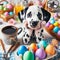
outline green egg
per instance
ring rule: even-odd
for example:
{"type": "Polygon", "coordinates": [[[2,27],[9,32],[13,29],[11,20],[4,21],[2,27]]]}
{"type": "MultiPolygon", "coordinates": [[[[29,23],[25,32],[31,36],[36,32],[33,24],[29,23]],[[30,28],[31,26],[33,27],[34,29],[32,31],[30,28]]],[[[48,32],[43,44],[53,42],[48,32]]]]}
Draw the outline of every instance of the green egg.
{"type": "Polygon", "coordinates": [[[23,60],[34,60],[34,54],[30,51],[26,51],[23,57],[23,60]]]}
{"type": "Polygon", "coordinates": [[[3,10],[3,6],[1,4],[0,6],[0,10],[3,10]]]}

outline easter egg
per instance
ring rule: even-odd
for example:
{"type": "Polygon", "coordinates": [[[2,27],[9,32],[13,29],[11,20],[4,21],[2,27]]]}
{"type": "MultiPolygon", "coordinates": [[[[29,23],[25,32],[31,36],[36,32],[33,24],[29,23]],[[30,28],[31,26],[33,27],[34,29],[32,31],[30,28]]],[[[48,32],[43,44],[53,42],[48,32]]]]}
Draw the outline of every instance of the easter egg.
{"type": "Polygon", "coordinates": [[[59,24],[60,23],[56,22],[55,21],[54,26],[58,26],[59,24]]]}
{"type": "Polygon", "coordinates": [[[46,48],[45,50],[48,55],[54,55],[55,53],[55,49],[53,45],[51,44],[49,44],[46,48]]]}
{"type": "Polygon", "coordinates": [[[50,26],[50,22],[49,21],[46,25],[46,27],[49,27],[50,26]]]}
{"type": "Polygon", "coordinates": [[[60,30],[59,29],[58,27],[54,27],[53,32],[56,33],[60,30]]]}
{"type": "Polygon", "coordinates": [[[9,12],[9,15],[12,16],[13,14],[13,12],[9,12]]]}
{"type": "Polygon", "coordinates": [[[6,8],[2,9],[5,11],[8,9],[6,8]]]}
{"type": "Polygon", "coordinates": [[[52,30],[54,27],[55,26],[51,24],[48,28],[50,30],[52,30]]]}
{"type": "Polygon", "coordinates": [[[51,43],[53,46],[57,46],[58,44],[58,40],[54,39],[52,39],[51,43]]]}
{"type": "Polygon", "coordinates": [[[12,9],[13,8],[11,4],[7,4],[7,8],[10,9],[12,9]]]}
{"type": "Polygon", "coordinates": [[[55,20],[50,20],[50,23],[53,24],[55,23],[55,20]]]}
{"type": "Polygon", "coordinates": [[[33,52],[37,52],[36,51],[38,48],[36,44],[37,43],[33,43],[29,46],[29,50],[33,50],[33,52]]]}
{"type": "Polygon", "coordinates": [[[46,48],[48,44],[47,43],[45,40],[41,40],[38,44],[39,49],[42,45],[44,48],[46,48]]]}
{"type": "Polygon", "coordinates": [[[9,3],[6,1],[4,1],[3,4],[6,5],[9,3]]]}
{"type": "Polygon", "coordinates": [[[23,60],[34,60],[34,55],[31,51],[27,51],[24,53],[23,60]]]}
{"type": "Polygon", "coordinates": [[[60,29],[57,34],[58,34],[59,37],[60,35],[60,29]]]}
{"type": "Polygon", "coordinates": [[[46,54],[43,48],[40,48],[36,51],[35,56],[38,57],[40,59],[44,59],[46,56],[46,54]]]}
{"type": "Polygon", "coordinates": [[[55,19],[53,18],[55,17],[52,17],[51,16],[50,21],[55,19]]]}
{"type": "Polygon", "coordinates": [[[28,50],[24,45],[22,45],[18,48],[17,55],[23,54],[22,55],[28,50]]]}
{"type": "Polygon", "coordinates": [[[3,6],[1,4],[0,6],[0,10],[3,10],[3,6]]]}
{"type": "Polygon", "coordinates": [[[7,16],[10,14],[7,12],[5,12],[4,15],[7,16]]]}

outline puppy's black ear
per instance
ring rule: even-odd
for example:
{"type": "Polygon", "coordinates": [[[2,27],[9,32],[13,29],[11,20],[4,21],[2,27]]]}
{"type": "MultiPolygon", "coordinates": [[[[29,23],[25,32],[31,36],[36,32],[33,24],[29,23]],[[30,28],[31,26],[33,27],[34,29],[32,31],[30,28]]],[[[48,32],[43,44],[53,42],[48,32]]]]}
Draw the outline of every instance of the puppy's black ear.
{"type": "Polygon", "coordinates": [[[23,19],[24,21],[26,17],[26,13],[28,9],[28,7],[25,8],[25,9],[18,13],[18,16],[21,22],[23,22],[23,19]]]}
{"type": "Polygon", "coordinates": [[[43,20],[47,22],[48,22],[51,16],[51,14],[46,10],[42,8],[41,9],[43,13],[43,20]]]}

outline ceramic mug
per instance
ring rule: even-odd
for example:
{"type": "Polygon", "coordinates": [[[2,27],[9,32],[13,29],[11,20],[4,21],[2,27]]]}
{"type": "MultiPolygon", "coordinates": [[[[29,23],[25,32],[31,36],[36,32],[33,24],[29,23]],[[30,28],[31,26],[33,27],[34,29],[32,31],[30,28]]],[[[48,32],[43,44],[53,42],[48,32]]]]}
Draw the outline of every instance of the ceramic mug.
{"type": "Polygon", "coordinates": [[[9,45],[12,45],[16,43],[18,39],[17,39],[17,35],[23,30],[21,28],[18,29],[17,27],[14,26],[5,26],[5,27],[3,27],[1,31],[2,31],[4,42],[9,45]],[[18,31],[19,30],[19,33],[17,33],[18,31]],[[20,29],[20,30],[19,29],[20,29]]]}

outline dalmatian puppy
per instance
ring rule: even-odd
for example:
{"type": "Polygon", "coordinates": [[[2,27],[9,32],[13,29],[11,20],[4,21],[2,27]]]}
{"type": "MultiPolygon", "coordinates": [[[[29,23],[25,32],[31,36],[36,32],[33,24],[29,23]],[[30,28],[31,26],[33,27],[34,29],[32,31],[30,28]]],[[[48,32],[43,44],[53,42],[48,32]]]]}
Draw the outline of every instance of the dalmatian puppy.
{"type": "Polygon", "coordinates": [[[43,31],[43,26],[45,26],[45,23],[49,21],[50,16],[51,16],[49,12],[37,5],[33,5],[31,6],[26,8],[20,12],[19,11],[18,16],[23,25],[20,27],[22,30],[19,34],[21,36],[22,31],[23,33],[22,37],[24,44],[28,44],[31,40],[32,41],[34,42],[34,41],[38,42],[45,37],[43,35],[44,29],[43,31]]]}

